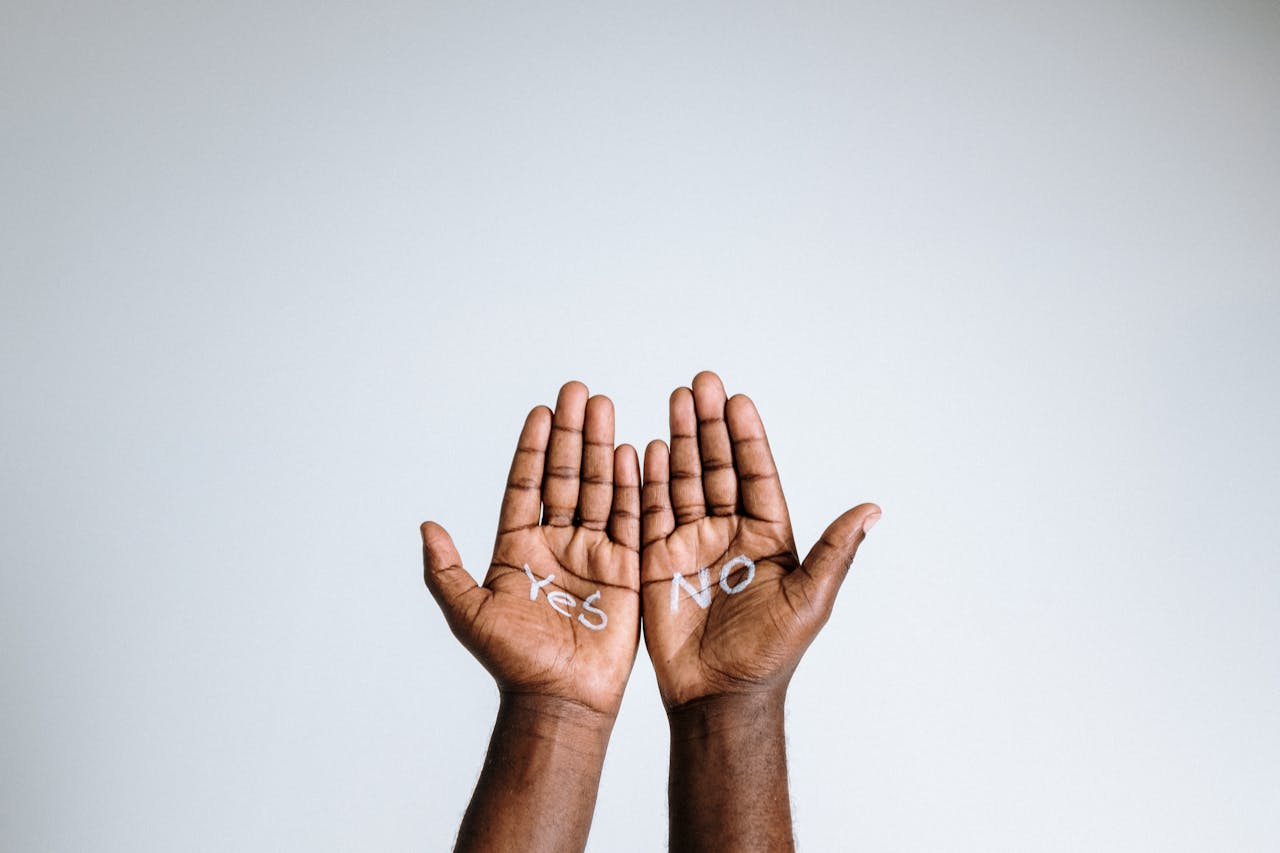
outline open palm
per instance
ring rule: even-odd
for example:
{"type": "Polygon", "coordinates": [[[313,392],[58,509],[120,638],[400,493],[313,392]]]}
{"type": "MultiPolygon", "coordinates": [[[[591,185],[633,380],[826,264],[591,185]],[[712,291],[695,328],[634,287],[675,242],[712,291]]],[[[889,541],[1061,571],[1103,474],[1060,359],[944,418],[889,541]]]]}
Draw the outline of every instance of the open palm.
{"type": "Polygon", "coordinates": [[[663,701],[669,709],[705,697],[784,688],[805,650],[829,616],[837,592],[867,527],[880,516],[875,504],[858,505],[833,522],[802,563],[798,557],[783,493],[761,420],[752,401],[741,394],[728,400],[718,376],[704,371],[688,387],[675,390],[670,401],[671,446],[655,440],[645,449],[641,578],[646,645],[654,665],[663,701]]]}
{"type": "Polygon", "coordinates": [[[493,675],[502,692],[544,695],[574,701],[601,712],[615,715],[634,660],[639,632],[639,468],[635,450],[626,444],[615,449],[613,404],[604,396],[591,397],[584,384],[571,381],[561,389],[554,413],[543,405],[530,412],[519,439],[504,495],[493,556],[484,584],[479,586],[465,570],[448,534],[435,522],[422,525],[426,584],[440,605],[453,632],[493,675]]]}

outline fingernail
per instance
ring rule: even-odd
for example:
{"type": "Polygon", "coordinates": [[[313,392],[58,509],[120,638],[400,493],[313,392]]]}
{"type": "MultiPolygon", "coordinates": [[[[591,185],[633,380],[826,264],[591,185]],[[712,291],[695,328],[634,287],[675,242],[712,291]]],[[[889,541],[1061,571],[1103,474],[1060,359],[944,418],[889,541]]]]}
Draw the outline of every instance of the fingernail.
{"type": "Polygon", "coordinates": [[[864,522],[862,527],[864,535],[869,532],[874,525],[881,519],[881,513],[874,513],[864,519],[864,522]]]}

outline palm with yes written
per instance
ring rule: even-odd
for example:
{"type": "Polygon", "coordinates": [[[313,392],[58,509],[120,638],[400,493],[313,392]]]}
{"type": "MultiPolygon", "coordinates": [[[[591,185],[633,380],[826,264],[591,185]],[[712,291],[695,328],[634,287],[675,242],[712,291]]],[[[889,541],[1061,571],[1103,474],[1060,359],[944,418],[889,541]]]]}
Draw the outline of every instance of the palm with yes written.
{"type": "Polygon", "coordinates": [[[838,590],[866,530],[880,517],[876,504],[862,504],[844,513],[830,525],[802,563],[798,556],[778,475],[758,412],[750,399],[740,394],[729,400],[717,375],[705,371],[696,376],[690,388],[677,388],[670,400],[671,446],[655,440],[647,447],[644,462],[641,582],[646,646],[653,661],[663,701],[668,710],[702,698],[784,689],[803,653],[828,618],[838,590]],[[704,609],[683,587],[677,589],[673,611],[673,576],[678,573],[697,589],[700,569],[709,568],[708,604],[704,609]],[[754,575],[746,585],[747,573],[741,566],[719,584],[721,566],[740,555],[754,562],[754,575]]]}
{"type": "Polygon", "coordinates": [[[590,395],[584,384],[572,381],[561,388],[554,413],[543,405],[530,412],[520,436],[503,499],[493,557],[483,585],[478,585],[465,569],[448,533],[432,521],[422,525],[426,582],[456,636],[488,669],[504,693],[528,694],[572,701],[606,714],[616,714],[637,651],[639,626],[639,466],[635,450],[626,444],[614,449],[614,409],[608,397],[590,395]]]}

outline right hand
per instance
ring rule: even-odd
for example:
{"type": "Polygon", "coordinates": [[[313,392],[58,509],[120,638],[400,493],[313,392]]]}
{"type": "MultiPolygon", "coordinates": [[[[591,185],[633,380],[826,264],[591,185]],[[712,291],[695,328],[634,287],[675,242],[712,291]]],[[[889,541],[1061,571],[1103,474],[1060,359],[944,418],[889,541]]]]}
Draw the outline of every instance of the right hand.
{"type": "Polygon", "coordinates": [[[493,557],[483,585],[478,585],[465,569],[448,533],[434,521],[422,524],[426,586],[439,604],[453,633],[494,677],[502,693],[573,702],[603,715],[616,716],[637,649],[639,630],[639,466],[635,450],[627,444],[614,449],[614,410],[608,397],[592,396],[581,382],[570,382],[561,388],[554,413],[543,405],[529,413],[518,443],[503,500],[493,557]]]}

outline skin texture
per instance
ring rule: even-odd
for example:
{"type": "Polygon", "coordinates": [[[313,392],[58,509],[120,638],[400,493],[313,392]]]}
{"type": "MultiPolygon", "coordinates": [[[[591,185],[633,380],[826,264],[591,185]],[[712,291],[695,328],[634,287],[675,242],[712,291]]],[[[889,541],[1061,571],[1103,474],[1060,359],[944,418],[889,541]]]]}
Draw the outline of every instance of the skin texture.
{"type": "Polygon", "coordinates": [[[639,631],[639,464],[633,447],[614,447],[614,408],[606,396],[591,396],[583,383],[571,382],[561,388],[554,413],[542,405],[528,415],[517,446],[501,508],[493,556],[483,586],[466,571],[448,533],[434,521],[422,524],[426,583],[456,637],[492,673],[500,692],[500,707],[486,761],[458,835],[457,850],[580,850],[585,847],[605,749],[637,651],[639,631]],[[608,614],[605,629],[593,630],[577,618],[599,625],[601,617],[582,608],[582,603],[598,591],[593,606],[608,614]],[[553,577],[531,600],[526,564],[539,581],[553,577]],[[561,614],[549,602],[549,592],[573,598],[558,598],[561,614]]]}
{"type": "Polygon", "coordinates": [[[615,449],[613,404],[574,381],[561,388],[554,412],[541,406],[530,412],[521,433],[502,504],[493,558],[482,586],[466,571],[448,533],[434,521],[422,524],[426,583],[454,633],[495,678],[502,698],[483,770],[458,834],[457,851],[565,851],[585,849],[607,742],[636,653],[642,609],[645,637],[671,727],[670,844],[672,850],[792,850],[783,713],[787,686],[800,658],[830,615],[834,599],[859,545],[881,511],[867,503],[842,514],[800,561],[776,469],[755,405],[741,394],[728,400],[718,376],[704,371],[670,397],[671,445],[655,440],[645,452],[643,492],[636,452],[626,444],[615,449]],[[678,572],[697,588],[703,567],[710,569],[705,609],[681,591],[672,610],[672,578],[678,572]],[[721,580],[720,567],[739,555],[755,562],[750,583],[744,566],[721,580]],[[591,630],[601,617],[581,606],[598,592],[593,604],[609,618],[604,630],[591,630]]]}
{"type": "MultiPolygon", "coordinates": [[[[830,615],[835,597],[867,529],[881,516],[876,504],[862,504],[837,517],[803,560],[798,557],[784,496],[761,420],[752,401],[741,394],[727,400],[721,380],[711,372],[697,374],[690,388],[677,388],[670,398],[671,445],[654,440],[646,449],[644,466],[641,576],[645,639],[669,719],[672,741],[669,789],[671,850],[785,850],[793,847],[786,773],[783,710],[787,686],[800,658],[830,615]],[[697,572],[710,567],[710,603],[704,610],[682,591],[677,611],[671,611],[672,577],[678,572],[698,587],[697,572]],[[756,563],[754,579],[734,595],[717,586],[721,565],[742,554],[756,563]]],[[[743,572],[726,578],[731,587],[743,580],[743,572]]]]}

